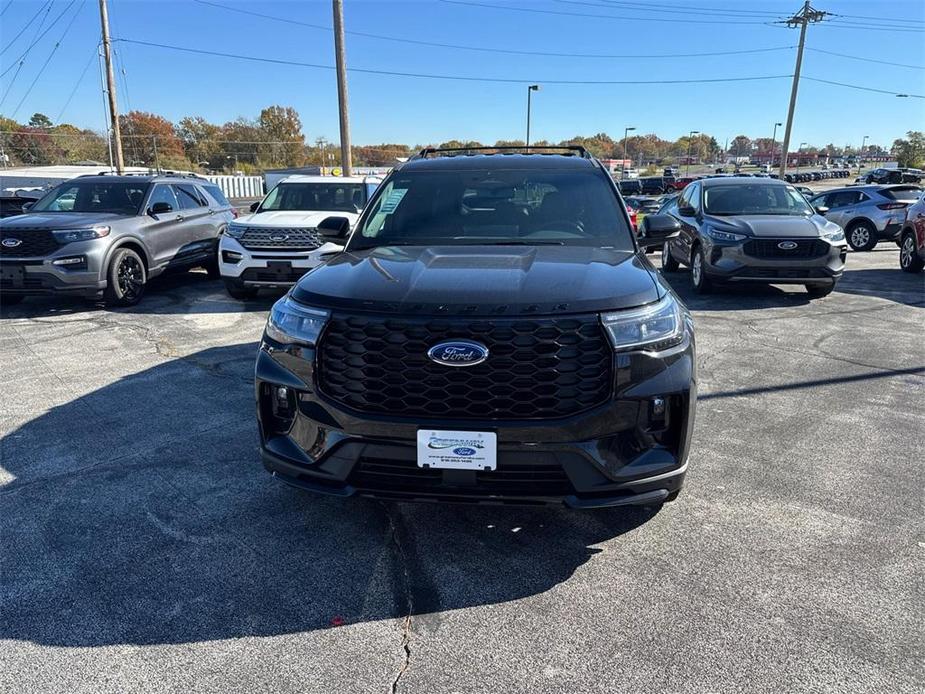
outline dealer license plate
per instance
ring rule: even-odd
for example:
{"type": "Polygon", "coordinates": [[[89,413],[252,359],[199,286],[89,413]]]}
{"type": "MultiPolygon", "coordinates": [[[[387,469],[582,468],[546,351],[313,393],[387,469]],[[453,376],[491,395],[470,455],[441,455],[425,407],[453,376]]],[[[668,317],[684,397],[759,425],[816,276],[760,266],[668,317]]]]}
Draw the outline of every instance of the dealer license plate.
{"type": "Polygon", "coordinates": [[[497,465],[497,437],[495,433],[482,432],[432,430],[419,430],[417,434],[417,463],[419,467],[440,469],[479,470],[495,470],[497,465]]]}

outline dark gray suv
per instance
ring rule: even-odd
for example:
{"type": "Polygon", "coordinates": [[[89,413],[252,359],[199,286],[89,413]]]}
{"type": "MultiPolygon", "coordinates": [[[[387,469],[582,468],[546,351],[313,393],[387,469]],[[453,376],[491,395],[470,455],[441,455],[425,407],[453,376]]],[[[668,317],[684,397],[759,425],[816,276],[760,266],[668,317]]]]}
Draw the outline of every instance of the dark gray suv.
{"type": "Polygon", "coordinates": [[[123,176],[101,175],[78,177],[55,187],[32,205],[25,214],[0,220],[0,287],[3,304],[19,303],[25,296],[39,294],[67,294],[105,299],[110,305],[127,306],[140,301],[147,280],[169,269],[203,266],[217,279],[216,247],[219,236],[235,214],[219,188],[207,180],[196,176],[123,176]]]}
{"type": "Polygon", "coordinates": [[[738,177],[704,179],[692,183],[662,211],[675,217],[681,224],[681,235],[665,242],[662,252],[662,269],[669,272],[676,271],[680,264],[690,265],[692,283],[697,293],[707,293],[719,283],[803,284],[813,298],[822,297],[832,292],[843,271],[847,249],[843,229],[821,216],[825,209],[814,210],[793,186],[781,180],[738,177]]]}

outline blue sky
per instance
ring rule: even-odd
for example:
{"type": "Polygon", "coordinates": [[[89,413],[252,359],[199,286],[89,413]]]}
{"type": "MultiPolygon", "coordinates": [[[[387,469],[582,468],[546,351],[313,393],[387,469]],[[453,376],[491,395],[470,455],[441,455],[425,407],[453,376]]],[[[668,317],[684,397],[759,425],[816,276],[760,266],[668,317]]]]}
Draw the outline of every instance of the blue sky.
{"type": "MultiPolygon", "coordinates": [[[[526,83],[536,81],[544,86],[534,97],[532,139],[557,140],[604,131],[618,139],[627,125],[673,139],[694,129],[713,134],[720,142],[739,133],[769,138],[775,121],[785,121],[791,79],[703,84],[598,85],[549,84],[548,80],[672,80],[787,75],[793,72],[795,49],[722,56],[666,58],[597,58],[518,55],[413,45],[347,34],[347,67],[429,74],[524,80],[524,84],[442,80],[355,73],[348,76],[353,143],[401,142],[415,144],[458,138],[491,141],[524,137],[526,83]]],[[[763,12],[785,16],[801,7],[799,1],[662,0],[626,2],[608,0],[536,1],[472,0],[475,5],[426,0],[408,2],[344,0],[346,30],[441,43],[534,52],[640,55],[735,51],[796,46],[799,30],[765,25],[763,12]],[[729,9],[726,16],[709,8],[729,9]]],[[[117,45],[129,90],[120,86],[120,108],[153,111],[174,120],[195,114],[220,123],[241,116],[253,117],[270,104],[292,105],[300,112],[306,137],[338,138],[336,86],[333,70],[255,63],[123,43],[117,45]]],[[[272,21],[187,0],[109,0],[113,37],[284,60],[333,65],[332,33],[293,23],[331,24],[331,1],[209,0],[219,5],[286,18],[291,22],[272,21]]],[[[886,146],[910,129],[925,129],[925,101],[803,81],[800,92],[792,142],[859,146],[863,134],[886,146]]],[[[814,7],[843,15],[883,17],[879,20],[845,18],[808,28],[808,48],[925,67],[925,2],[921,0],[815,0],[814,7]]],[[[15,67],[0,79],[0,95],[8,91],[0,113],[10,117],[49,54],[52,58],[15,116],[22,121],[38,110],[56,120],[99,39],[97,0],[75,0],[76,18],[55,53],[51,53],[71,14],[34,46],[10,89],[15,67]]],[[[871,63],[807,50],[803,75],[895,91],[925,94],[925,70],[871,63]]],[[[17,40],[9,44],[45,0],[0,0],[0,72],[8,69],[36,35],[37,21],[17,40]]],[[[103,128],[103,105],[96,62],[91,63],[61,119],[83,127],[103,128]]],[[[71,0],[54,0],[49,23],[71,0]]]]}

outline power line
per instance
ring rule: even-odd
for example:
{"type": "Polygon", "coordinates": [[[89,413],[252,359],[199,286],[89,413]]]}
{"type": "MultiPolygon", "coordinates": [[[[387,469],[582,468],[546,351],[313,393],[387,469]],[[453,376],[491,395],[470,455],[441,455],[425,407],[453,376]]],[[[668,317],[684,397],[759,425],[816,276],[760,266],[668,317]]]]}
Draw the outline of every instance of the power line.
{"type": "MultiPolygon", "coordinates": [[[[720,14],[710,11],[694,11],[682,9],[669,10],[646,6],[627,6],[622,3],[613,3],[602,0],[593,1],[585,0],[554,0],[558,3],[569,5],[580,5],[605,9],[626,10],[641,12],[649,12],[676,15],[690,15],[698,17],[722,17],[723,23],[728,24],[749,24],[762,25],[773,19],[781,17],[781,13],[767,13],[765,21],[758,21],[758,16],[737,14],[734,10],[720,14]],[[748,18],[753,21],[729,21],[729,17],[748,18]]],[[[645,17],[618,17],[622,19],[638,19],[646,21],[663,21],[663,18],[645,17]]],[[[697,23],[703,24],[715,22],[707,20],[666,20],[670,21],[681,21],[687,23],[697,23]]]]}
{"type": "Polygon", "coordinates": [[[47,15],[50,10],[54,0],[46,0],[39,8],[39,9],[28,21],[16,35],[13,39],[8,41],[4,47],[0,51],[0,56],[7,51],[29,27],[42,12],[45,11],[47,15]]]}
{"type": "MultiPolygon", "coordinates": [[[[25,53],[18,63],[16,69],[7,86],[7,88],[0,99],[0,107],[5,102],[7,97],[12,91],[18,77],[25,63],[25,53]]],[[[37,38],[48,15],[51,10],[55,0],[50,0],[47,9],[40,22],[35,32],[37,38]]],[[[34,46],[38,39],[36,38],[31,45],[27,48],[26,53],[34,46]]]]}
{"type": "MultiPolygon", "coordinates": [[[[80,7],[72,16],[70,21],[66,26],[60,37],[53,47],[51,51],[39,70],[29,87],[12,113],[10,117],[14,118],[25,101],[40,78],[72,26],[79,15],[81,9],[83,9],[85,0],[82,0],[80,7]]],[[[72,0],[65,9],[65,13],[77,1],[72,0]]]]}
{"type": "Polygon", "coordinates": [[[804,76],[803,79],[815,82],[838,86],[870,92],[913,98],[925,99],[925,95],[907,93],[905,92],[899,93],[895,90],[886,90],[834,81],[818,78],[804,76]]]}
{"type": "MultiPolygon", "coordinates": [[[[498,10],[561,16],[568,16],[588,18],[599,18],[629,21],[660,22],[691,24],[716,24],[715,20],[678,19],[642,17],[635,17],[606,14],[584,13],[509,6],[503,6],[469,0],[439,0],[444,3],[465,6],[480,7],[498,10]]],[[[751,21],[742,21],[726,20],[723,24],[744,25],[767,25],[767,22],[751,21]]],[[[578,0],[569,0],[575,4],[591,4],[576,1],[578,0]]]]}
{"type": "Polygon", "coordinates": [[[80,75],[66,101],[54,121],[60,123],[62,118],[83,80],[85,75],[93,61],[93,58],[98,56],[98,45],[93,47],[90,57],[80,74],[80,75]]]}
{"type": "Polygon", "coordinates": [[[1,77],[8,73],[15,65],[17,63],[26,57],[35,45],[56,26],[62,17],[66,14],[68,9],[73,3],[72,2],[53,20],[51,24],[47,26],[37,38],[33,40],[33,41],[20,56],[15,59],[14,63],[9,66],[4,71],[0,72],[0,77],[1,77]]]}
{"type": "MultiPolygon", "coordinates": [[[[831,13],[836,17],[855,19],[873,20],[877,21],[886,19],[882,17],[859,15],[850,15],[831,13]]],[[[904,18],[895,21],[899,23],[918,23],[925,24],[925,20],[909,19],[904,18]]]]}
{"type": "MultiPolygon", "coordinates": [[[[728,51],[642,55],[637,53],[627,54],[570,53],[524,50],[433,42],[358,31],[345,30],[345,34],[378,40],[432,47],[479,52],[517,55],[598,59],[624,59],[628,58],[649,59],[702,57],[759,53],[793,49],[795,46],[786,46],[728,51]]],[[[333,30],[331,26],[316,24],[223,5],[205,0],[194,0],[194,2],[228,11],[293,25],[297,25],[328,32],[333,30]]]]}
{"type": "Polygon", "coordinates": [[[733,9],[725,8],[670,4],[643,2],[626,2],[622,0],[600,0],[608,5],[623,7],[629,9],[637,9],[641,11],[657,11],[649,8],[663,8],[667,11],[686,13],[717,13],[723,15],[780,17],[781,13],[757,10],[746,10],[738,8],[733,9]]]}
{"type": "Polygon", "coordinates": [[[925,66],[899,63],[859,56],[855,56],[847,54],[843,54],[821,49],[806,46],[805,50],[839,57],[849,59],[880,64],[921,70],[925,70],[925,66]]]}
{"type": "MultiPolygon", "coordinates": [[[[541,82],[547,84],[596,85],[639,85],[738,82],[780,79],[790,77],[790,75],[777,75],[724,78],[652,80],[575,80],[498,78],[404,72],[350,67],[348,71],[357,73],[415,78],[475,82],[522,84],[541,82]]],[[[279,59],[250,56],[176,46],[123,38],[113,40],[134,44],[198,54],[257,62],[305,67],[317,69],[334,70],[335,66],[279,59]]]]}

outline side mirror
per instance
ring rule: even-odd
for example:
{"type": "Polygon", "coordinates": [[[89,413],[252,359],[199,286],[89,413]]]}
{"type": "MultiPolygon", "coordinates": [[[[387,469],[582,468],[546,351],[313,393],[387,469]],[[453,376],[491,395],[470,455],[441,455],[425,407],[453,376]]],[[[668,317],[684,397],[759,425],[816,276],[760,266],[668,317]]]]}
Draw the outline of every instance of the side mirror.
{"type": "Polygon", "coordinates": [[[641,246],[645,247],[660,246],[665,240],[677,237],[681,230],[681,226],[677,219],[668,214],[653,214],[645,217],[639,225],[638,236],[638,241],[641,246]]]}
{"type": "Polygon", "coordinates": [[[350,229],[350,221],[345,217],[334,216],[326,218],[319,223],[316,228],[323,237],[337,239],[345,238],[348,234],[350,229]]]}
{"type": "Polygon", "coordinates": [[[35,203],[35,201],[29,201],[31,202],[27,202],[22,205],[22,209],[25,211],[30,209],[35,203]]]}
{"type": "Polygon", "coordinates": [[[817,215],[818,214],[824,216],[829,210],[829,208],[825,206],[819,205],[814,208],[817,215]]]}
{"type": "Polygon", "coordinates": [[[693,207],[689,206],[683,206],[683,207],[679,205],[678,212],[681,216],[686,217],[696,217],[696,212],[693,207]]]}
{"type": "Polygon", "coordinates": [[[165,214],[170,212],[173,210],[173,206],[166,202],[157,202],[149,208],[149,213],[153,215],[165,214]]]}
{"type": "Polygon", "coordinates": [[[253,213],[256,212],[259,207],[261,203],[261,201],[256,201],[249,206],[249,210],[253,213]]]}

